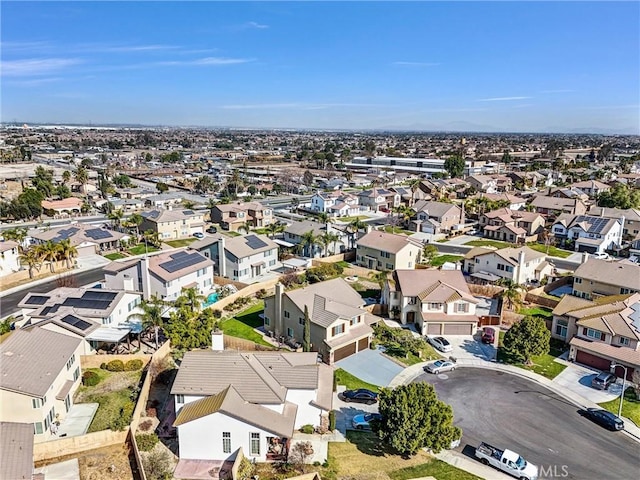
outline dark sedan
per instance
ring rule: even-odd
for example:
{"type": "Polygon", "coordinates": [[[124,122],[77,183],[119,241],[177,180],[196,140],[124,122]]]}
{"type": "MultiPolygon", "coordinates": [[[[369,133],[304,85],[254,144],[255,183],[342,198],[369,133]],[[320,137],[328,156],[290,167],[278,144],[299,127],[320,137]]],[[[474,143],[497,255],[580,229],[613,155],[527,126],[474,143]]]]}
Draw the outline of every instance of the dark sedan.
{"type": "Polygon", "coordinates": [[[610,430],[618,431],[624,429],[624,423],[619,417],[612,413],[608,411],[602,409],[592,408],[587,408],[589,409],[580,412],[583,416],[604,427],[610,430]]]}
{"type": "Polygon", "coordinates": [[[371,405],[377,402],[377,393],[371,391],[367,389],[358,389],[356,390],[346,390],[338,395],[340,399],[345,402],[363,403],[371,405]]]}

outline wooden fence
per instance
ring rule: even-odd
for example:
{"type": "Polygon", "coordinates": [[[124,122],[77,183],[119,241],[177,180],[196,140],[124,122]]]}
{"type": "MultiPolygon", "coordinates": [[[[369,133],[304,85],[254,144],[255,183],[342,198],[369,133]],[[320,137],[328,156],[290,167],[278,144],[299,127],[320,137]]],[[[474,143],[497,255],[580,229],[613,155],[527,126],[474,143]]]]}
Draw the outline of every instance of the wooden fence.
{"type": "Polygon", "coordinates": [[[261,345],[249,340],[236,337],[232,337],[224,334],[224,346],[225,350],[252,351],[264,351],[273,350],[277,348],[275,346],[269,347],[261,345]]]}
{"type": "Polygon", "coordinates": [[[233,285],[239,290],[245,288],[250,284],[247,284],[229,279],[229,278],[222,277],[215,275],[214,276],[214,283],[217,285],[229,285],[229,284],[233,285]]]}
{"type": "Polygon", "coordinates": [[[79,436],[63,438],[34,444],[34,462],[38,462],[59,457],[75,455],[88,450],[92,450],[104,447],[123,444],[126,440],[129,433],[129,426],[125,430],[121,431],[104,430],[79,436]]]}

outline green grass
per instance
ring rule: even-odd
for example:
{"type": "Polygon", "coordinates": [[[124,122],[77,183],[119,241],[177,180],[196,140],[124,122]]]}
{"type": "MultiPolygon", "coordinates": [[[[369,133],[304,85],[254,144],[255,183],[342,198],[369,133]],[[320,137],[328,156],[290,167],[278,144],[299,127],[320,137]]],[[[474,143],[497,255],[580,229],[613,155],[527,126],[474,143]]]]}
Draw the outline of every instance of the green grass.
{"type": "Polygon", "coordinates": [[[352,266],[350,263],[343,260],[344,261],[340,261],[336,262],[337,265],[342,267],[343,268],[348,268],[352,266]]]}
{"type": "MultiPolygon", "coordinates": [[[[622,416],[629,419],[638,426],[640,426],[640,400],[637,398],[633,387],[627,387],[624,397],[622,411],[622,416]]],[[[619,397],[611,401],[598,404],[603,408],[617,415],[619,410],[620,401],[619,397]]]]}
{"type": "Polygon", "coordinates": [[[255,328],[263,326],[264,322],[259,316],[264,310],[264,301],[259,301],[258,303],[239,313],[234,317],[239,321],[253,328],[255,328]]]}
{"type": "Polygon", "coordinates": [[[410,235],[411,235],[417,232],[414,232],[403,229],[401,227],[386,225],[388,226],[383,227],[383,230],[387,233],[399,234],[410,235]]]}
{"type": "Polygon", "coordinates": [[[496,240],[490,240],[472,240],[463,244],[466,245],[476,247],[486,247],[486,246],[499,248],[497,249],[506,248],[512,246],[512,244],[496,240]]]}
{"type": "Polygon", "coordinates": [[[233,231],[224,231],[223,234],[230,237],[237,237],[242,235],[241,233],[233,231]]]}
{"type": "Polygon", "coordinates": [[[439,267],[443,265],[444,263],[449,262],[455,263],[456,262],[460,261],[465,257],[457,255],[445,254],[444,255],[440,255],[435,257],[431,262],[431,266],[435,267],[439,267]]]}
{"type": "Polygon", "coordinates": [[[521,308],[518,313],[528,316],[536,316],[543,317],[546,319],[551,319],[553,316],[552,311],[553,310],[545,307],[534,307],[530,308],[521,308]]]}
{"type": "Polygon", "coordinates": [[[334,375],[335,376],[337,385],[343,385],[349,390],[355,389],[364,388],[368,389],[374,392],[378,392],[380,387],[366,382],[354,376],[340,368],[335,370],[334,375]]]}
{"type": "Polygon", "coordinates": [[[251,231],[254,233],[263,235],[267,235],[270,233],[267,228],[262,227],[258,227],[260,228],[255,228],[251,231]]]}
{"type": "Polygon", "coordinates": [[[409,480],[417,478],[427,477],[431,476],[439,480],[480,480],[481,477],[476,476],[470,473],[460,469],[440,460],[434,458],[430,462],[389,472],[388,474],[391,480],[409,480]]]}
{"type": "Polygon", "coordinates": [[[146,247],[144,243],[142,243],[128,249],[126,251],[132,255],[141,255],[147,253],[145,252],[150,252],[148,253],[159,251],[159,249],[151,245],[147,245],[146,247]]]}
{"type": "Polygon", "coordinates": [[[369,218],[368,216],[364,215],[358,215],[360,216],[342,217],[338,217],[336,220],[340,222],[352,222],[357,219],[360,220],[366,219],[369,218]]]}
{"type": "Polygon", "coordinates": [[[536,243],[530,243],[526,245],[532,249],[539,252],[543,253],[547,253],[548,248],[548,255],[555,257],[566,258],[576,252],[560,249],[553,246],[548,247],[542,244],[536,243]]]}
{"type": "Polygon", "coordinates": [[[556,362],[555,359],[563,353],[564,349],[560,344],[552,341],[550,347],[549,353],[532,357],[533,365],[529,366],[525,365],[518,359],[512,357],[503,350],[502,346],[504,331],[499,331],[499,346],[497,356],[498,361],[534,372],[552,380],[566,368],[566,365],[556,362]]]}
{"type": "Polygon", "coordinates": [[[126,256],[122,254],[118,253],[110,253],[103,256],[106,258],[113,261],[116,260],[124,258],[126,258],[126,256]]]}
{"type": "MultiPolygon", "coordinates": [[[[255,331],[253,327],[236,318],[230,318],[220,322],[220,329],[227,335],[234,337],[242,338],[264,346],[274,346],[262,339],[262,335],[255,331]]],[[[246,315],[245,320],[255,322],[253,315],[257,315],[254,311],[246,315]]],[[[243,315],[246,311],[239,314],[239,315],[243,315]]]]}
{"type": "Polygon", "coordinates": [[[189,245],[192,243],[197,240],[194,236],[193,238],[189,238],[173,240],[163,242],[175,248],[184,247],[189,245]]]}

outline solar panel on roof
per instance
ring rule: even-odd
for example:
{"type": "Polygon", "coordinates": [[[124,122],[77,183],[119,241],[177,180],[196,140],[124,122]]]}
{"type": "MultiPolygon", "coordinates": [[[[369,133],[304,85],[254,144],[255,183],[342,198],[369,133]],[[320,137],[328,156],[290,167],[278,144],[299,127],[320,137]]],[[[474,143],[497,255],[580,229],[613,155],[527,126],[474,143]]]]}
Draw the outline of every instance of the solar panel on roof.
{"type": "Polygon", "coordinates": [[[84,330],[88,329],[91,325],[90,323],[71,315],[68,315],[61,319],[61,321],[79,329],[84,331],[84,330]]]}
{"type": "Polygon", "coordinates": [[[118,294],[113,292],[91,291],[86,291],[81,298],[87,300],[94,300],[107,301],[112,302],[118,294]]]}
{"type": "Polygon", "coordinates": [[[43,305],[50,298],[46,296],[34,295],[33,295],[27,299],[26,304],[35,305],[43,305]]]}
{"type": "Polygon", "coordinates": [[[67,229],[62,229],[58,231],[56,237],[51,240],[55,243],[56,243],[62,240],[63,240],[67,239],[71,237],[80,230],[79,228],[75,227],[71,227],[67,229]]]}
{"type": "Polygon", "coordinates": [[[191,210],[183,210],[183,213],[186,215],[194,215],[194,212],[191,210]]]}
{"type": "Polygon", "coordinates": [[[183,254],[176,259],[174,254],[172,256],[172,260],[163,263],[159,265],[162,268],[169,273],[173,273],[180,270],[197,264],[203,261],[203,259],[201,255],[197,253],[193,253],[189,254],[185,252],[178,252],[183,254]]]}
{"type": "Polygon", "coordinates": [[[262,248],[268,246],[265,242],[256,236],[254,235],[250,235],[246,237],[245,236],[246,245],[253,249],[257,249],[262,248]]]}
{"type": "Polygon", "coordinates": [[[109,238],[112,236],[110,232],[106,230],[101,229],[97,228],[99,229],[93,229],[85,231],[85,234],[89,237],[95,240],[109,238]]]}
{"type": "Polygon", "coordinates": [[[181,258],[187,257],[190,254],[185,251],[180,251],[170,255],[170,258],[177,260],[181,258]]]}
{"type": "Polygon", "coordinates": [[[104,310],[108,308],[111,302],[112,301],[103,301],[87,299],[77,298],[66,298],[62,305],[65,306],[71,306],[75,308],[86,309],[104,310]]]}

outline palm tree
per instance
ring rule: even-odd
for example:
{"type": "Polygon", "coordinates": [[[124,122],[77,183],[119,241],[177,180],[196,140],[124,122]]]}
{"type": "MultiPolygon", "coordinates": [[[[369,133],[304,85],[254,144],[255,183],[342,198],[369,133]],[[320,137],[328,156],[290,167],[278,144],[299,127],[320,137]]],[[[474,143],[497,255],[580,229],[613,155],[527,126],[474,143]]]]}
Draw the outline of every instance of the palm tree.
{"type": "Polygon", "coordinates": [[[273,238],[276,234],[284,232],[285,228],[286,228],[285,225],[279,222],[274,222],[269,224],[268,224],[265,228],[270,238],[273,238]]]}
{"type": "Polygon", "coordinates": [[[381,271],[369,272],[369,277],[379,285],[381,290],[384,288],[384,285],[388,278],[390,272],[386,270],[381,271]]]}
{"type": "Polygon", "coordinates": [[[144,219],[139,213],[134,213],[129,217],[127,227],[131,228],[135,227],[136,231],[136,240],[138,240],[140,236],[140,233],[139,228],[144,219]]]}
{"type": "Polygon", "coordinates": [[[55,271],[55,262],[58,260],[59,252],[57,244],[50,241],[45,242],[47,243],[40,244],[35,247],[41,261],[48,262],[49,264],[50,270],[53,274],[55,271]]]}
{"type": "Polygon", "coordinates": [[[176,306],[180,307],[184,306],[188,308],[191,314],[194,314],[202,308],[202,304],[206,299],[205,295],[200,295],[196,287],[192,287],[183,289],[182,293],[175,302],[176,306]]]}
{"type": "Polygon", "coordinates": [[[355,242],[357,233],[361,230],[366,228],[368,226],[358,218],[356,218],[348,225],[351,235],[351,248],[355,248],[355,242]]]}
{"type": "Polygon", "coordinates": [[[83,192],[85,195],[87,194],[86,189],[86,185],[89,181],[89,177],[87,169],[84,167],[80,166],[76,171],[75,176],[76,181],[78,181],[82,186],[83,192]]]}
{"type": "Polygon", "coordinates": [[[155,336],[155,348],[158,349],[158,334],[159,328],[163,326],[164,320],[162,317],[164,302],[154,295],[148,300],[142,300],[139,306],[141,312],[130,314],[127,319],[130,320],[140,320],[142,323],[143,329],[146,330],[153,328],[155,336]]]}
{"type": "Polygon", "coordinates": [[[318,239],[315,234],[311,231],[307,231],[302,235],[300,244],[307,250],[307,256],[311,258],[314,256],[314,247],[318,244],[318,239]]]}
{"type": "Polygon", "coordinates": [[[14,241],[20,245],[22,245],[28,234],[27,228],[22,227],[15,227],[17,228],[12,228],[5,231],[1,233],[5,240],[10,240],[14,241]]]}
{"type": "Polygon", "coordinates": [[[337,234],[330,232],[326,232],[320,235],[319,239],[321,243],[325,248],[325,257],[329,255],[328,250],[329,245],[332,243],[334,244],[334,248],[332,253],[335,254],[335,245],[339,238],[337,234]]]}
{"type": "Polygon", "coordinates": [[[519,305],[522,303],[521,290],[523,289],[521,285],[508,278],[503,278],[496,282],[496,285],[501,286],[505,289],[499,293],[499,297],[504,301],[506,300],[508,304],[509,309],[512,309],[514,305],[519,305]]]}
{"type": "Polygon", "coordinates": [[[66,261],[67,268],[71,268],[71,259],[77,256],[78,253],[76,247],[72,245],[70,239],[64,239],[57,243],[59,253],[62,258],[66,261]]]}
{"type": "Polygon", "coordinates": [[[71,178],[71,173],[67,170],[65,170],[62,175],[63,183],[65,184],[69,182],[71,178]]]}
{"type": "Polygon", "coordinates": [[[328,213],[324,212],[320,212],[317,216],[318,222],[325,224],[334,222],[334,218],[329,215],[328,213]]]}
{"type": "Polygon", "coordinates": [[[119,229],[121,225],[123,216],[124,214],[121,208],[110,212],[106,217],[112,221],[112,225],[115,230],[119,229]]]}
{"type": "Polygon", "coordinates": [[[156,232],[152,230],[148,230],[144,232],[143,236],[144,240],[153,246],[158,247],[160,246],[160,238],[158,232],[156,232]]]}
{"type": "Polygon", "coordinates": [[[33,247],[21,253],[18,258],[21,265],[27,266],[29,269],[29,278],[32,279],[33,277],[33,270],[35,267],[39,271],[41,267],[41,258],[40,254],[37,249],[33,247]]]}
{"type": "Polygon", "coordinates": [[[415,195],[418,190],[420,185],[422,181],[419,177],[418,179],[414,179],[410,181],[409,186],[411,190],[412,194],[411,199],[411,205],[412,207],[415,203],[415,195]]]}
{"type": "Polygon", "coordinates": [[[251,221],[247,221],[243,223],[238,227],[238,230],[242,230],[246,233],[248,234],[251,230],[252,226],[251,221]]]}

